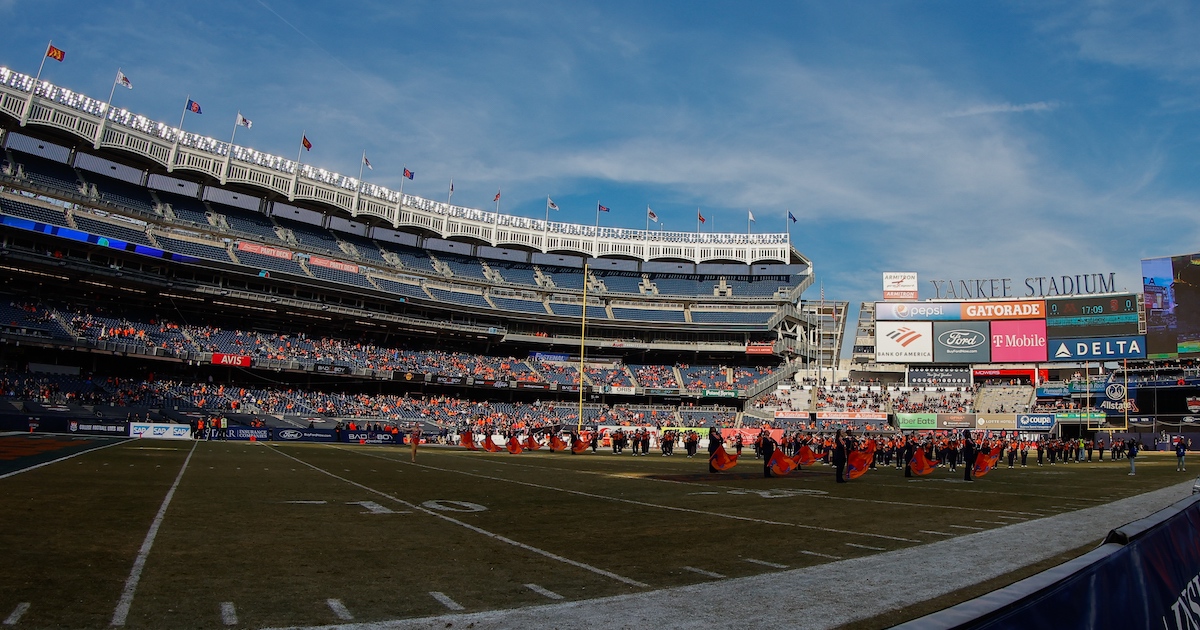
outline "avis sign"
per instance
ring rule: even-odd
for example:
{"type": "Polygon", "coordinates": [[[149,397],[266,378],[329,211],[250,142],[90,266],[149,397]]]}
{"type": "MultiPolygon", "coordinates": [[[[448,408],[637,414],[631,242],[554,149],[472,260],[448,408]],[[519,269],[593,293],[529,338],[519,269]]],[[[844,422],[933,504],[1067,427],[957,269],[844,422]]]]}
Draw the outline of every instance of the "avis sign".
{"type": "Polygon", "coordinates": [[[1050,341],[1050,361],[1078,361],[1101,360],[1130,359],[1142,359],[1146,357],[1145,336],[1128,336],[1126,337],[1089,338],[1050,341]]]}

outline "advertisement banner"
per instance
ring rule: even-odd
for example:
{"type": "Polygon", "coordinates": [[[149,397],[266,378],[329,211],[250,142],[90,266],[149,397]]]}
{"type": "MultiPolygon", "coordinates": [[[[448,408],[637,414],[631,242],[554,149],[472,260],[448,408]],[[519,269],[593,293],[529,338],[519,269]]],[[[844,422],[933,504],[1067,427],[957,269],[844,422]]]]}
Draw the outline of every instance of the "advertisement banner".
{"type": "Polygon", "coordinates": [[[360,269],[358,265],[313,255],[310,255],[308,263],[312,265],[355,274],[360,273],[360,269]]]}
{"type": "Polygon", "coordinates": [[[1051,340],[1049,352],[1051,361],[1088,361],[1124,359],[1146,359],[1146,342],[1144,336],[1128,336],[1126,337],[1091,338],[1063,340],[1051,340]]]}
{"type": "Polygon", "coordinates": [[[962,305],[962,320],[1029,320],[1045,318],[1045,302],[1041,300],[1023,300],[1019,301],[991,302],[967,302],[962,305]]]}
{"type": "Polygon", "coordinates": [[[169,423],[137,422],[130,422],[129,427],[129,436],[139,438],[172,439],[176,440],[191,439],[191,429],[189,425],[169,423]]]}
{"type": "Polygon", "coordinates": [[[769,355],[774,353],[774,344],[751,344],[746,346],[746,354],[753,355],[769,355]]]}
{"type": "Polygon", "coordinates": [[[335,365],[318,363],[314,365],[315,372],[325,374],[344,375],[350,373],[350,368],[342,365],[335,365]]]}
{"type": "Polygon", "coordinates": [[[1024,413],[1016,415],[1017,430],[1022,431],[1049,431],[1053,430],[1056,423],[1056,418],[1055,414],[1049,413],[1024,413]]]}
{"type": "Polygon", "coordinates": [[[903,322],[881,321],[876,323],[876,360],[881,363],[928,363],[933,361],[933,345],[932,322],[903,322]]]}
{"type": "Polygon", "coordinates": [[[502,380],[470,379],[469,384],[479,387],[485,387],[499,389],[505,389],[510,388],[510,382],[506,380],[502,380]]]}
{"type": "Polygon", "coordinates": [[[985,321],[978,322],[934,322],[933,331],[934,338],[933,359],[935,363],[977,364],[990,362],[989,324],[985,321]]]}
{"type": "Polygon", "coordinates": [[[1139,313],[1123,314],[1047,318],[1048,335],[1053,338],[1116,337],[1138,335],[1140,331],[1139,313]]]}
{"type": "Polygon", "coordinates": [[[828,420],[851,420],[874,421],[886,421],[887,417],[887,413],[883,412],[859,412],[837,411],[819,411],[815,414],[817,421],[828,420]]]}
{"type": "Polygon", "coordinates": [[[702,392],[703,397],[722,398],[737,398],[740,391],[735,390],[705,389],[702,392]]]}
{"type": "Polygon", "coordinates": [[[570,360],[570,355],[565,353],[557,353],[534,351],[529,352],[529,358],[534,360],[560,362],[566,362],[570,360]]]}
{"type": "MultiPolygon", "coordinates": [[[[744,448],[752,453],[753,445],[757,439],[761,429],[757,428],[721,428],[720,432],[725,441],[726,448],[733,449],[736,437],[739,433],[742,437],[744,448]]],[[[783,438],[784,429],[768,429],[769,434],[775,439],[777,443],[783,438]]]]}
{"type": "Polygon", "coordinates": [[[401,434],[394,435],[387,432],[359,431],[344,431],[341,435],[341,441],[350,443],[373,444],[402,444],[405,437],[401,434]]]}
{"type": "Polygon", "coordinates": [[[248,252],[262,255],[272,257],[289,260],[293,259],[293,252],[285,249],[267,246],[249,242],[239,241],[237,245],[238,251],[248,252]]]}
{"type": "Polygon", "coordinates": [[[1036,396],[1040,398],[1055,397],[1067,397],[1071,394],[1069,387],[1060,386],[1058,387],[1038,387],[1036,391],[1036,396]]]}
{"type": "Polygon", "coordinates": [[[953,302],[946,302],[932,303],[928,302],[906,303],[896,303],[876,302],[876,321],[908,321],[957,320],[961,319],[961,303],[953,302]]]}
{"type": "Polygon", "coordinates": [[[1016,414],[1006,413],[978,413],[976,416],[976,427],[980,429],[991,430],[1014,430],[1018,429],[1018,423],[1016,414]]]}
{"type": "Polygon", "coordinates": [[[89,422],[82,422],[71,419],[68,423],[68,432],[75,433],[99,435],[118,435],[123,436],[128,434],[128,427],[127,423],[121,422],[110,424],[105,424],[89,422]]]}
{"type": "Polygon", "coordinates": [[[1082,412],[1077,411],[1073,412],[1060,412],[1054,414],[1056,423],[1083,424],[1095,424],[1107,422],[1107,414],[1100,412],[1082,412]]]}
{"type": "Polygon", "coordinates": [[[937,429],[968,429],[975,428],[977,418],[975,413],[953,414],[937,413],[936,416],[937,429]]]}
{"type": "Polygon", "coordinates": [[[524,390],[548,391],[550,388],[548,383],[528,382],[516,382],[516,388],[524,390]]]}
{"type": "Polygon", "coordinates": [[[465,377],[459,376],[449,376],[437,375],[433,378],[435,383],[443,385],[464,385],[466,381],[465,377]]]}
{"type": "Polygon", "coordinates": [[[1104,391],[1104,397],[1097,403],[1096,407],[1109,415],[1122,415],[1127,412],[1134,414],[1141,412],[1136,403],[1136,394],[1133,388],[1127,389],[1123,383],[1113,382],[1106,385],[1104,391]]]}
{"type": "Polygon", "coordinates": [[[898,428],[904,430],[932,430],[938,428],[938,414],[932,413],[895,413],[898,428]]]}
{"type": "Polygon", "coordinates": [[[883,272],[883,297],[884,301],[901,300],[918,300],[918,274],[914,272],[883,272]]]}
{"type": "Polygon", "coordinates": [[[275,429],[273,435],[272,439],[279,441],[312,442],[334,442],[336,438],[334,430],[316,429],[299,429],[285,428],[283,429],[275,429]]]}
{"type": "Polygon", "coordinates": [[[645,388],[644,392],[647,395],[679,395],[679,388],[645,388]]]}
{"type": "Polygon", "coordinates": [[[1016,321],[992,321],[991,326],[991,357],[993,362],[1045,362],[1047,358],[1047,344],[1045,320],[1018,320],[1016,321]]]}
{"type": "Polygon", "coordinates": [[[908,372],[908,384],[912,386],[933,386],[962,387],[969,386],[971,381],[971,373],[969,368],[911,368],[908,372]]]}
{"type": "Polygon", "coordinates": [[[212,353],[211,363],[214,365],[219,365],[237,367],[251,367],[252,363],[251,357],[247,356],[234,355],[219,353],[212,353]]]}
{"type": "Polygon", "coordinates": [[[776,410],[773,415],[777,419],[801,419],[808,420],[810,417],[810,413],[806,411],[792,411],[776,410]]]}
{"type": "Polygon", "coordinates": [[[606,389],[608,393],[620,395],[634,395],[636,392],[636,388],[629,386],[607,386],[606,389]]]}
{"type": "Polygon", "coordinates": [[[225,439],[229,440],[248,441],[252,438],[257,441],[265,441],[269,439],[269,430],[266,428],[256,428],[236,426],[227,427],[225,439]]]}

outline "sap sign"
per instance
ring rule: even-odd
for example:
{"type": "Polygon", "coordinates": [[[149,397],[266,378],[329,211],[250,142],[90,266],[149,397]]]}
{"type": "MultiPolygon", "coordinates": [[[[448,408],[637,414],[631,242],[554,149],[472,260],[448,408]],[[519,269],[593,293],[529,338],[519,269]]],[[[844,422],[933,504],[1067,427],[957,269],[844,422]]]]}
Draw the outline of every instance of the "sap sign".
{"type": "Polygon", "coordinates": [[[1017,414],[1016,418],[1018,431],[1049,431],[1053,429],[1056,421],[1055,414],[1017,414]]]}
{"type": "Polygon", "coordinates": [[[1146,358],[1145,336],[1129,336],[1123,337],[1089,338],[1062,340],[1054,340],[1050,342],[1049,355],[1050,361],[1075,361],[1121,359],[1141,359],[1146,358]]]}
{"type": "Polygon", "coordinates": [[[876,321],[936,320],[961,320],[961,303],[892,303],[876,302],[876,321]]]}

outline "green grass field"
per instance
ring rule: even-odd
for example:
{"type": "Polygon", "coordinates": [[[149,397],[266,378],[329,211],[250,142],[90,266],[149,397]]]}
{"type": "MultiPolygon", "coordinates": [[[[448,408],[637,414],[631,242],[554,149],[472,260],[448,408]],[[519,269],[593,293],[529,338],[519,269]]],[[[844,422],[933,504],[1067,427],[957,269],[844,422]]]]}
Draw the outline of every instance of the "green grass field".
{"type": "MultiPolygon", "coordinates": [[[[14,628],[109,627],[123,597],[129,604],[124,626],[135,628],[202,628],[275,626],[382,620],[523,606],[628,593],[801,567],[917,545],[1100,504],[1187,480],[1188,473],[1175,473],[1173,457],[1139,457],[1138,476],[1129,478],[1127,464],[1106,462],[996,470],[971,485],[941,470],[925,478],[906,480],[899,471],[884,467],[848,484],[835,485],[831,468],[819,466],[783,478],[762,479],[761,464],[748,452],[731,474],[708,475],[705,458],[554,453],[488,454],[449,448],[423,448],[415,465],[406,449],[391,447],[160,441],[126,441],[1,479],[0,544],[0,618],[21,610],[14,628]],[[176,479],[178,484],[149,548],[144,544],[176,479]]],[[[0,453],[19,451],[42,437],[0,437],[0,453]]],[[[11,456],[3,472],[21,468],[11,456]]]]}

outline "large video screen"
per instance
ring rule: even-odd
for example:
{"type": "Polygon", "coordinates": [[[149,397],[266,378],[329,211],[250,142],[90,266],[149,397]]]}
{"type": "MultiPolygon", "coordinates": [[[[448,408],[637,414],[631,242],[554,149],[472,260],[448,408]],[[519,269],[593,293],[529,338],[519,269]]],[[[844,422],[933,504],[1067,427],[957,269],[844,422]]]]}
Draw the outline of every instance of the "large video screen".
{"type": "Polygon", "coordinates": [[[1147,321],[1147,357],[1153,359],[1175,358],[1200,355],[1200,253],[1190,255],[1142,260],[1144,298],[1147,321]]]}

